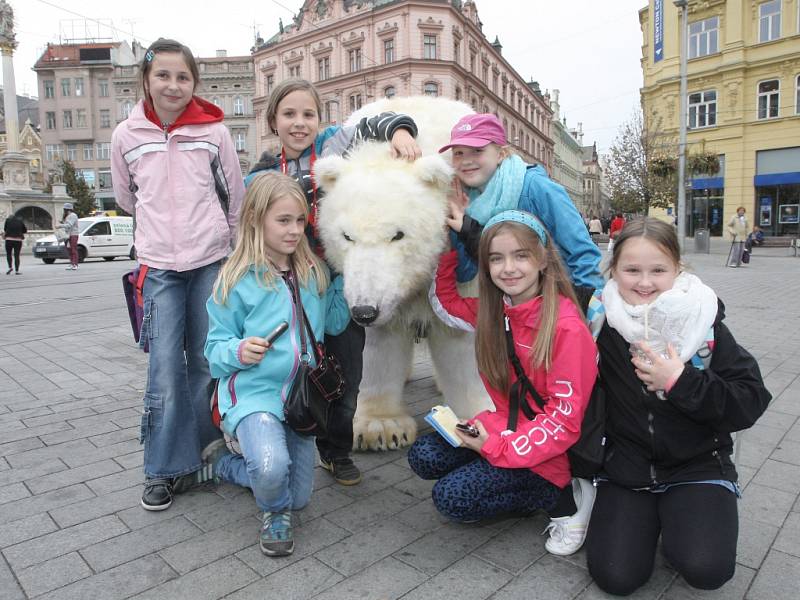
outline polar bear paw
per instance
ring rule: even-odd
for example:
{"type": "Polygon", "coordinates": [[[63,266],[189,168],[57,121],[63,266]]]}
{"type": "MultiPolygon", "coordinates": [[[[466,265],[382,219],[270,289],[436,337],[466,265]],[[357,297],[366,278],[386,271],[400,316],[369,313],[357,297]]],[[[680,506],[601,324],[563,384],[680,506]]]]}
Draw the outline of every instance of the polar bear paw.
{"type": "Polygon", "coordinates": [[[400,416],[379,418],[375,417],[362,417],[356,416],[353,422],[354,440],[353,446],[355,450],[394,450],[411,445],[416,440],[417,428],[415,421],[410,416],[400,416]]]}

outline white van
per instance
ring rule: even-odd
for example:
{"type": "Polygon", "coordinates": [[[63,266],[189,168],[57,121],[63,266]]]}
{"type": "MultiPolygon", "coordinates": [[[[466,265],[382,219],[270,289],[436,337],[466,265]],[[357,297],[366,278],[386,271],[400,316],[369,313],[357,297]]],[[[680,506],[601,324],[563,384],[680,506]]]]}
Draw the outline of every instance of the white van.
{"type": "MultiPolygon", "coordinates": [[[[132,217],[107,216],[79,218],[78,256],[81,263],[87,258],[101,257],[106,260],[113,260],[117,256],[135,258],[135,250],[133,244],[133,221],[132,217]]],[[[38,239],[33,249],[33,253],[36,258],[40,258],[47,264],[52,264],[57,258],[69,259],[68,251],[64,243],[59,243],[54,234],[38,239]]]]}

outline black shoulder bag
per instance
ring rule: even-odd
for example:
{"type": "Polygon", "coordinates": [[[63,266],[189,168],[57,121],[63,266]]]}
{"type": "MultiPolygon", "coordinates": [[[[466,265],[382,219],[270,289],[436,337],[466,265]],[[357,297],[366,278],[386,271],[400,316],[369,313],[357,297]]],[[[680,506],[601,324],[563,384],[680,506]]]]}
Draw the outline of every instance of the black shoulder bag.
{"type": "MultiPolygon", "coordinates": [[[[606,401],[605,394],[598,379],[594,386],[582,421],[579,440],[567,450],[573,477],[590,478],[599,472],[602,467],[605,451],[605,443],[606,401]]],[[[518,379],[511,388],[509,396],[510,404],[507,428],[515,432],[520,408],[527,419],[532,420],[536,417],[527,400],[528,394],[543,412],[545,403],[525,373],[515,350],[510,324],[506,316],[505,321],[505,329],[508,355],[518,379]]]]}
{"type": "Polygon", "coordinates": [[[299,366],[290,392],[284,405],[284,416],[287,424],[300,435],[326,437],[328,428],[328,418],[332,403],[340,400],[344,394],[345,383],[341,367],[334,356],[326,352],[324,344],[316,340],[301,301],[299,288],[293,270],[287,281],[302,323],[300,329],[301,350],[299,366]],[[313,352],[316,359],[316,367],[311,364],[312,356],[309,351],[313,352]],[[306,330],[310,343],[310,348],[307,347],[306,330]]]}

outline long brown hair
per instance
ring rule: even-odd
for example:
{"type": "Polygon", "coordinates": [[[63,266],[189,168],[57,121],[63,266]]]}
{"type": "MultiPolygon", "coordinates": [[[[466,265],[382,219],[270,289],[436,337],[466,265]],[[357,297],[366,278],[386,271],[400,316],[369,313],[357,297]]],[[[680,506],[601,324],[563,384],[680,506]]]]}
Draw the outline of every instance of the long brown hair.
{"type": "MultiPolygon", "coordinates": [[[[237,235],[236,247],[221,270],[214,287],[213,298],[216,303],[225,304],[231,290],[252,266],[255,270],[259,283],[268,288],[273,288],[280,274],[269,260],[264,234],[264,221],[267,213],[276,200],[288,197],[293,198],[303,210],[303,214],[308,218],[308,204],[298,183],[289,176],[273,171],[259,173],[249,184],[241,209],[237,235]]],[[[311,249],[305,234],[303,234],[291,259],[293,267],[303,287],[309,286],[314,279],[320,294],[324,292],[328,284],[327,268],[311,249]]]]}
{"type": "Polygon", "coordinates": [[[643,238],[657,245],[665,254],[671,258],[678,269],[682,267],[680,251],[680,247],[674,226],[670,224],[653,217],[646,216],[627,222],[615,240],[612,256],[607,271],[613,275],[624,247],[627,241],[636,238],[643,238]]]}
{"type": "Polygon", "coordinates": [[[144,93],[144,100],[152,106],[152,100],[147,79],[152,67],[155,56],[160,53],[177,53],[181,54],[192,76],[194,85],[193,90],[196,90],[200,81],[199,69],[196,61],[190,49],[176,40],[164,38],[159,38],[148,47],[139,69],[139,81],[144,93]]]}
{"type": "MultiPolygon", "coordinates": [[[[529,360],[532,369],[542,366],[548,370],[552,364],[553,339],[559,312],[559,296],[565,296],[579,307],[570,279],[558,253],[551,241],[543,244],[537,234],[526,225],[504,220],[484,231],[479,244],[479,303],[475,343],[478,368],[493,388],[503,391],[509,390],[509,373],[504,324],[504,294],[492,281],[489,268],[489,252],[492,241],[501,233],[511,233],[523,249],[529,251],[533,259],[541,265],[538,291],[542,298],[542,305],[533,347],[530,353],[529,360]]],[[[546,240],[552,240],[552,236],[546,231],[546,240]]]]}

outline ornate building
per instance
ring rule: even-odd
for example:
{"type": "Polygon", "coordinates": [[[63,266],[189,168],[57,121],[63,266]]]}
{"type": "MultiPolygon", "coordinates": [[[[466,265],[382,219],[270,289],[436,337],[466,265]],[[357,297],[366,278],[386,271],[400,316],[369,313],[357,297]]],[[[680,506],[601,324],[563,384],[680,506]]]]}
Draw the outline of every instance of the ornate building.
{"type": "Polygon", "coordinates": [[[552,119],[552,135],[554,142],[554,157],[552,173],[552,179],[564,187],[575,205],[581,213],[586,214],[583,204],[584,200],[583,159],[582,140],[583,142],[582,124],[578,123],[578,129],[568,129],[566,122],[566,117],[561,118],[559,100],[560,93],[558,89],[553,89],[551,96],[550,105],[553,112],[552,119]]]}
{"type": "Polygon", "coordinates": [[[270,92],[284,78],[304,78],[314,83],[323,99],[322,125],[342,124],[353,111],[378,98],[399,95],[420,95],[445,96],[469,103],[477,111],[495,113],[504,123],[509,141],[526,161],[542,163],[548,171],[552,172],[554,143],[551,134],[551,112],[548,95],[541,93],[538,83],[525,81],[504,58],[499,40],[491,42],[484,36],[475,2],[454,0],[305,0],[293,23],[265,42],[259,43],[253,52],[256,80],[256,94],[253,102],[258,130],[257,150],[278,151],[278,141],[267,125],[265,112],[270,92]]]}
{"type": "MultiPolygon", "coordinates": [[[[687,194],[687,233],[691,236],[696,228],[708,228],[712,235],[721,235],[738,206],[745,206],[751,224],[759,224],[768,235],[798,235],[800,199],[800,2],[792,0],[689,0],[687,42],[688,152],[703,151],[718,154],[721,169],[715,174],[690,179],[691,189],[687,194]]],[[[639,12],[643,41],[641,62],[644,78],[641,96],[645,114],[660,119],[666,134],[677,138],[679,105],[679,11],[669,0],[649,0],[648,5],[639,12]]]]}

